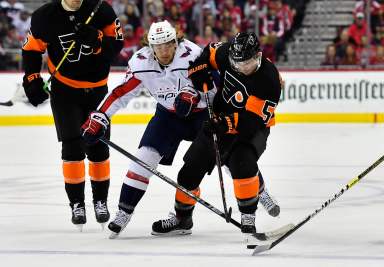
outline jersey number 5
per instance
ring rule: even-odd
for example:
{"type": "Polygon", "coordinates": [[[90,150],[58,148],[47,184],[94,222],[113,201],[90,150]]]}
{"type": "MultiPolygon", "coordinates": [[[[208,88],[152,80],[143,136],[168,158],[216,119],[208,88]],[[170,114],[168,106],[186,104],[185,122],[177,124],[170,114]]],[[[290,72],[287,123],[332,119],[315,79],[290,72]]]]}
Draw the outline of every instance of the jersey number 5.
{"type": "Polygon", "coordinates": [[[266,100],[264,103],[263,110],[262,108],[263,117],[263,121],[265,124],[269,124],[268,123],[274,113],[275,107],[276,109],[277,104],[269,100],[266,100]]]}

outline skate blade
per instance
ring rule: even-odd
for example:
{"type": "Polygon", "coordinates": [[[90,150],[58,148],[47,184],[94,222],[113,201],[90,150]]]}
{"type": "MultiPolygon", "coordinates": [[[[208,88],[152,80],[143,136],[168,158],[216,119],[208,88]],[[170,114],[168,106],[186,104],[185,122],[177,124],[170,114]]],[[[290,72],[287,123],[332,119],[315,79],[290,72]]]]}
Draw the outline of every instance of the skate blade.
{"type": "Polygon", "coordinates": [[[109,238],[110,239],[114,239],[118,238],[119,234],[120,233],[111,232],[109,238]]]}
{"type": "Polygon", "coordinates": [[[84,224],[77,224],[75,225],[79,232],[83,232],[83,228],[84,224]]]}
{"type": "Polygon", "coordinates": [[[101,229],[101,231],[104,231],[106,223],[100,223],[101,229]]]}
{"type": "Polygon", "coordinates": [[[255,240],[254,239],[254,238],[252,234],[244,233],[242,233],[243,238],[243,242],[247,244],[248,243],[255,240]]]}
{"type": "Polygon", "coordinates": [[[166,233],[161,233],[153,231],[151,233],[152,235],[157,236],[173,236],[188,235],[192,234],[192,231],[190,230],[176,230],[166,233]]]}

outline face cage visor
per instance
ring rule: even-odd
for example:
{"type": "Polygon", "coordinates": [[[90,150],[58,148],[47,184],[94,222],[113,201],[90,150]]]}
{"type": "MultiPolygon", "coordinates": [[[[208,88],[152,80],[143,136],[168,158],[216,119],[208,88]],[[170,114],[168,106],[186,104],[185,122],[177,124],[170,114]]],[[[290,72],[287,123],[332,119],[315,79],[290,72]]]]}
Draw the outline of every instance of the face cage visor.
{"type": "Polygon", "coordinates": [[[230,56],[229,59],[230,63],[232,68],[237,72],[245,75],[249,75],[258,70],[261,64],[262,56],[262,52],[259,52],[256,54],[251,58],[247,60],[243,61],[234,61],[230,56]]]}

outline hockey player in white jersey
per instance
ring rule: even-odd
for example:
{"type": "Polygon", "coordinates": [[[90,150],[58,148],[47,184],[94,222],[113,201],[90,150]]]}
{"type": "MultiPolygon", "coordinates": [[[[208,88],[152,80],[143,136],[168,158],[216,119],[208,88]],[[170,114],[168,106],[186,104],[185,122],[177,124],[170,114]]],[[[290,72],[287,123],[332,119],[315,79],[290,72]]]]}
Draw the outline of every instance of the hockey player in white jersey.
{"type": "MultiPolygon", "coordinates": [[[[92,112],[82,127],[83,136],[88,143],[97,142],[108,128],[110,123],[110,117],[120,109],[126,106],[133,97],[140,93],[143,88],[147,89],[157,102],[155,114],[148,124],[140,142],[138,151],[135,156],[145,162],[153,168],[157,168],[158,164],[171,165],[181,140],[193,141],[201,128],[203,122],[208,119],[208,114],[203,96],[193,88],[192,83],[188,78],[188,67],[190,62],[200,55],[202,49],[188,40],[177,38],[176,31],[167,20],[151,24],[148,34],[148,45],[136,52],[129,61],[125,81],[113,90],[103,102],[97,111],[92,112]]],[[[119,209],[114,220],[107,227],[112,231],[111,238],[115,238],[126,226],[131,219],[134,209],[143,196],[149,183],[149,179],[152,174],[135,163],[131,163],[122,185],[118,207],[119,209]]],[[[188,221],[173,232],[180,234],[189,234],[192,227],[192,221],[188,221]]],[[[184,201],[184,195],[178,193],[180,203],[184,201]]],[[[194,194],[199,195],[199,190],[195,190],[194,194]]],[[[216,92],[211,90],[212,95],[216,92]]]]}
{"type": "MultiPolygon", "coordinates": [[[[111,116],[129,103],[129,101],[140,93],[143,88],[147,89],[157,102],[156,112],[147,126],[140,142],[136,156],[155,169],[158,164],[171,165],[179,144],[183,140],[192,141],[201,127],[203,121],[207,119],[206,104],[202,96],[193,87],[191,82],[188,78],[188,71],[189,61],[193,61],[201,52],[201,48],[188,40],[177,38],[176,31],[167,20],[151,24],[148,34],[148,45],[136,52],[129,61],[125,79],[123,83],[112,91],[99,107],[98,111],[92,112],[82,128],[84,139],[91,143],[98,141],[109,126],[111,116]]],[[[107,226],[112,232],[112,238],[121,232],[129,221],[136,206],[146,191],[151,173],[133,162],[130,166],[122,185],[119,203],[119,209],[115,219],[107,226]]]]}

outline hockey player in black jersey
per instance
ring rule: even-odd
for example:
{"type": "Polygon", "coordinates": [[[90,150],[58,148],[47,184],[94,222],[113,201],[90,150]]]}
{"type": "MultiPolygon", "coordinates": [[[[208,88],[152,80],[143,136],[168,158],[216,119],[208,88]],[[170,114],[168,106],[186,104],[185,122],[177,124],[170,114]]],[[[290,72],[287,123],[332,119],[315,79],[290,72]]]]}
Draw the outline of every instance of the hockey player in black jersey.
{"type": "MultiPolygon", "coordinates": [[[[79,128],[86,119],[91,110],[95,110],[107,93],[107,80],[111,62],[121,49],[123,45],[123,37],[119,21],[110,5],[103,1],[89,24],[85,23],[99,1],[93,0],[59,0],[43,5],[32,14],[31,28],[22,49],[23,62],[25,73],[23,80],[23,86],[27,97],[32,105],[36,106],[50,98],[58,139],[62,144],[62,168],[66,190],[72,211],[72,222],[81,229],[86,220],[84,197],[85,175],[85,156],[87,156],[89,165],[89,174],[92,188],[94,209],[97,221],[103,224],[107,222],[110,216],[107,207],[110,173],[108,147],[100,142],[94,145],[86,145],[80,135],[79,128]],[[52,74],[74,40],[75,44],[58,71],[53,77],[49,94],[43,89],[44,83],[40,75],[43,54],[47,52],[48,71],[52,74]]],[[[109,124],[109,119],[99,118],[105,125],[109,124]]]]}
{"type": "MultiPolygon", "coordinates": [[[[223,164],[227,166],[233,179],[234,191],[241,214],[241,232],[246,233],[256,233],[255,220],[255,214],[259,200],[265,205],[270,205],[269,212],[274,216],[279,215],[280,209],[272,200],[265,203],[264,181],[258,166],[257,161],[266,148],[266,142],[270,132],[270,127],[275,124],[275,117],[274,112],[279,100],[282,87],[280,75],[274,64],[262,55],[257,37],[254,33],[243,33],[237,34],[231,42],[210,44],[204,49],[202,54],[189,66],[189,77],[192,81],[195,88],[201,91],[204,84],[212,87],[212,81],[211,70],[219,70],[221,85],[213,100],[214,120],[207,122],[184,156],[184,164],[178,174],[178,183],[190,191],[196,191],[206,173],[210,174],[215,164],[215,153],[212,136],[212,132],[216,133],[219,139],[218,144],[223,164]]],[[[175,207],[176,215],[153,223],[152,229],[155,234],[176,234],[192,228],[192,217],[195,201],[180,191],[176,191],[175,207]]]]}

